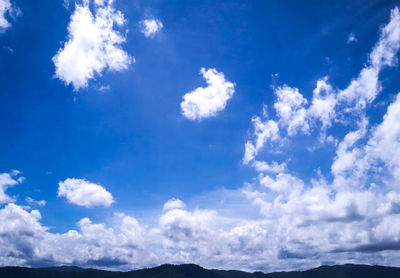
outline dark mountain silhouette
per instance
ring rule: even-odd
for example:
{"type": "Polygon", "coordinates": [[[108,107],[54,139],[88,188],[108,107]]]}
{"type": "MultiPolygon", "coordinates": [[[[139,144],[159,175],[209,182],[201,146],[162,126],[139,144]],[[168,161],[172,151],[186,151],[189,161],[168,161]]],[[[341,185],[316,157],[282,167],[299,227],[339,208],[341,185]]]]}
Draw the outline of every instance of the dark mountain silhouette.
{"type": "Polygon", "coordinates": [[[175,265],[166,264],[157,267],[131,271],[127,272],[116,272],[91,269],[86,269],[73,266],[66,266],[46,268],[7,267],[0,268],[0,278],[40,278],[44,277],[49,278],[373,278],[377,277],[382,278],[400,278],[400,268],[379,266],[359,265],[350,264],[333,266],[323,266],[313,269],[305,271],[279,272],[265,274],[261,272],[256,272],[252,273],[232,270],[209,270],[193,264],[175,265]]]}

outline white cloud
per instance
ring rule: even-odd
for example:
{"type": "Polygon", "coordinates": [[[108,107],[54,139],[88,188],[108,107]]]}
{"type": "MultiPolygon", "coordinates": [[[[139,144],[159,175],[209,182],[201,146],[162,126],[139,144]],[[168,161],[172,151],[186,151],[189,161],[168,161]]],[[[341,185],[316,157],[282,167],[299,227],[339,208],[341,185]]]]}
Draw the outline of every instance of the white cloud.
{"type": "Polygon", "coordinates": [[[163,25],[161,21],[157,19],[146,19],[141,21],[140,22],[141,32],[148,38],[154,38],[157,32],[158,33],[163,27],[163,25]]]}
{"type": "Polygon", "coordinates": [[[46,205],[46,201],[44,200],[36,200],[28,196],[28,197],[25,198],[26,202],[30,204],[31,205],[43,206],[46,205]]]}
{"type": "Polygon", "coordinates": [[[386,66],[394,66],[397,62],[396,55],[400,47],[400,13],[397,7],[391,11],[391,18],[389,23],[382,28],[379,40],[373,49],[369,56],[369,65],[363,68],[358,77],[352,80],[349,86],[345,89],[339,92],[338,99],[346,103],[355,103],[357,109],[363,108],[374,100],[382,88],[378,80],[380,71],[386,66]]]}
{"type": "Polygon", "coordinates": [[[6,13],[10,10],[12,6],[9,0],[0,0],[0,28],[4,28],[5,29],[9,27],[10,25],[10,24],[5,17],[6,13]]]}
{"type": "Polygon", "coordinates": [[[164,211],[176,209],[182,209],[186,207],[185,203],[178,199],[174,198],[173,198],[169,200],[164,204],[163,209],[164,211]]]}
{"type": "Polygon", "coordinates": [[[277,161],[272,161],[271,163],[267,163],[264,161],[254,161],[252,165],[256,170],[256,171],[261,172],[280,173],[286,171],[287,164],[286,162],[280,163],[275,162],[277,161]]]}
{"type": "MultiPolygon", "coordinates": [[[[258,173],[257,179],[244,190],[245,194],[259,209],[272,226],[267,232],[277,239],[268,245],[277,249],[278,264],[290,261],[301,264],[325,258],[336,263],[347,262],[369,262],[389,264],[394,257],[398,256],[400,239],[395,235],[398,234],[400,197],[400,164],[397,159],[400,155],[400,92],[394,102],[390,104],[381,123],[371,127],[366,116],[368,106],[382,89],[379,82],[379,74],[384,66],[394,66],[400,45],[400,15],[397,7],[392,11],[390,23],[383,27],[378,42],[371,52],[369,63],[345,90],[335,90],[327,81],[326,77],[318,81],[310,107],[297,89],[286,86],[276,88],[278,97],[275,107],[280,128],[287,128],[287,134],[295,141],[299,131],[306,134],[316,128],[325,133],[332,126],[344,128],[346,134],[335,144],[336,152],[332,160],[331,172],[324,175],[320,169],[314,169],[316,176],[309,181],[304,181],[295,175],[288,165],[276,172],[258,173]],[[354,130],[349,129],[354,125],[358,127],[354,130]],[[324,176],[333,177],[330,181],[324,176]],[[298,121],[292,122],[296,117],[298,121]],[[299,110],[301,117],[297,115],[299,110]]],[[[262,169],[270,170],[274,164],[278,165],[275,161],[260,163],[256,159],[252,165],[258,172],[262,169]]],[[[252,160],[256,158],[257,153],[253,144],[253,152],[252,160]]],[[[333,141],[332,137],[327,136],[326,140],[333,141]]],[[[288,155],[284,151],[280,155],[288,155]]]]}
{"type": "MultiPolygon", "coordinates": [[[[259,208],[260,215],[251,219],[240,217],[240,212],[233,211],[230,218],[213,209],[186,208],[182,200],[170,199],[164,205],[164,209],[155,221],[141,223],[133,217],[120,213],[109,224],[95,223],[88,218],[81,219],[77,224],[77,229],[61,233],[52,232],[40,223],[40,211],[27,209],[11,203],[0,209],[0,265],[30,265],[45,262],[52,264],[76,264],[89,267],[115,268],[124,270],[164,263],[197,263],[206,267],[272,271],[314,267],[327,262],[339,263],[363,263],[393,265],[400,265],[400,186],[400,124],[400,92],[388,108],[380,123],[372,126],[365,115],[369,97],[363,94],[352,95],[350,102],[337,97],[342,91],[335,90],[324,77],[317,84],[310,107],[295,87],[286,89],[278,99],[277,120],[256,117],[251,118],[254,129],[250,140],[246,142],[247,162],[258,171],[251,184],[241,189],[250,202],[259,208]],[[259,161],[255,158],[268,142],[272,146],[282,140],[280,127],[296,140],[296,135],[322,128],[327,132],[330,125],[343,129],[343,136],[338,138],[330,172],[324,173],[319,169],[313,169],[302,178],[292,170],[289,161],[290,151],[278,153],[268,160],[259,161]],[[298,111],[306,110],[306,116],[295,123],[289,133],[290,119],[299,119],[298,111]],[[343,107],[351,110],[341,113],[343,107]]],[[[372,53],[383,45],[376,63],[387,63],[394,60],[392,44],[380,43],[386,37],[382,35],[372,53]]],[[[3,176],[3,188],[15,184],[19,171],[3,176]]],[[[76,183],[91,184],[83,180],[66,179],[72,184],[72,191],[76,191],[76,183]]],[[[78,193],[76,198],[81,202],[84,194],[78,193]]],[[[95,192],[102,187],[92,184],[95,192]]],[[[232,200],[225,198],[224,205],[232,200]]],[[[388,34],[397,33],[393,29],[388,34]]]]}
{"type": "MultiPolygon", "coordinates": [[[[277,120],[271,120],[279,124],[276,134],[282,134],[281,129],[286,129],[286,135],[279,138],[287,142],[290,141],[284,139],[296,136],[300,133],[308,135],[315,129],[319,129],[319,144],[327,143],[336,141],[331,135],[327,135],[328,129],[332,127],[332,123],[336,121],[346,125],[362,122],[365,117],[365,108],[375,100],[376,96],[382,89],[379,80],[379,75],[382,69],[386,66],[394,66],[397,62],[396,56],[400,47],[400,13],[397,7],[391,11],[390,22],[381,29],[379,40],[373,48],[370,54],[368,63],[360,72],[357,78],[353,79],[345,89],[339,90],[332,87],[328,82],[328,78],[325,77],[317,81],[316,87],[313,91],[313,96],[309,106],[307,101],[297,88],[286,85],[273,87],[274,92],[277,98],[274,104],[277,120]]],[[[254,143],[247,141],[245,145],[245,152],[243,160],[245,164],[254,159],[257,155],[260,149],[254,143]]],[[[264,144],[266,140],[261,140],[259,146],[264,144]]],[[[309,150],[315,150],[315,147],[308,147],[309,150]]],[[[265,107],[263,107],[263,114],[265,114],[265,107]]]]}
{"type": "Polygon", "coordinates": [[[252,117],[252,123],[254,127],[254,138],[253,142],[247,141],[245,145],[245,154],[243,158],[243,163],[246,164],[253,160],[258,153],[267,141],[274,142],[280,140],[279,130],[277,122],[271,120],[263,121],[258,117],[252,117]]]}
{"type": "Polygon", "coordinates": [[[275,88],[274,91],[277,97],[277,101],[275,102],[274,107],[277,113],[280,118],[280,122],[287,126],[287,133],[290,135],[294,135],[300,130],[305,133],[308,133],[309,127],[306,117],[307,115],[307,111],[304,107],[307,103],[307,101],[299,92],[297,88],[293,88],[286,85],[275,88]]]}
{"type": "Polygon", "coordinates": [[[353,34],[355,33],[350,33],[347,40],[347,44],[354,42],[357,42],[357,39],[355,35],[353,34]]]}
{"type": "Polygon", "coordinates": [[[114,202],[112,194],[108,192],[105,188],[100,185],[86,181],[87,180],[81,179],[67,178],[65,181],[59,182],[58,195],[60,197],[66,197],[69,202],[80,206],[89,207],[101,206],[108,207],[114,202]]]}
{"type": "Polygon", "coordinates": [[[6,194],[5,193],[5,192],[8,188],[23,182],[24,178],[22,177],[16,177],[21,174],[19,170],[14,170],[10,173],[1,173],[0,176],[0,204],[6,203],[13,202],[16,200],[6,194]]]}
{"type": "Polygon", "coordinates": [[[21,14],[21,12],[19,8],[13,3],[8,0],[0,0],[0,33],[1,33],[11,26],[11,22],[10,24],[9,19],[13,19],[15,20],[15,18],[21,14]],[[9,18],[8,20],[7,17],[9,18]]]}
{"type": "Polygon", "coordinates": [[[122,71],[128,68],[128,65],[132,63],[133,58],[121,48],[121,44],[125,42],[125,37],[121,33],[114,29],[114,26],[123,27],[125,23],[124,15],[112,7],[113,1],[110,0],[106,1],[95,1],[94,9],[96,9],[94,15],[89,7],[89,1],[84,1],[83,5],[77,4],[68,27],[68,40],[53,58],[56,69],[55,75],[67,85],[72,84],[75,91],[88,86],[88,81],[101,74],[104,70],[115,71],[122,71]]]}
{"type": "Polygon", "coordinates": [[[200,72],[206,81],[208,85],[206,88],[200,87],[191,92],[187,93],[183,96],[183,100],[180,105],[184,116],[191,120],[200,120],[214,116],[225,108],[227,102],[233,95],[235,91],[234,89],[235,85],[228,81],[226,81],[223,73],[219,72],[215,69],[209,69],[201,68],[200,72]]]}
{"type": "Polygon", "coordinates": [[[313,96],[311,105],[308,109],[307,113],[309,118],[314,119],[321,121],[322,125],[322,130],[324,131],[332,125],[332,121],[335,117],[336,114],[335,109],[337,102],[336,96],[334,91],[331,85],[327,83],[327,77],[324,78],[319,80],[318,79],[316,88],[313,91],[313,96]]]}

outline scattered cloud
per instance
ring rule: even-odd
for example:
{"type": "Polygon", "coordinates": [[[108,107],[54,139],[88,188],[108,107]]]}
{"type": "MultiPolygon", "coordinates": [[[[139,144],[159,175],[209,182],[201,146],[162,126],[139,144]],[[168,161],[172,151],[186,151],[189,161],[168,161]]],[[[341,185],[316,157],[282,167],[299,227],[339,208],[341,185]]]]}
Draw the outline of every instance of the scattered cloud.
{"type": "MultiPolygon", "coordinates": [[[[273,88],[277,98],[275,105],[276,119],[268,119],[268,115],[264,112],[265,122],[272,121],[278,123],[278,130],[283,142],[298,139],[295,135],[315,136],[315,132],[321,134],[326,142],[338,141],[332,146],[336,148],[329,173],[323,174],[320,169],[315,169],[309,181],[298,178],[288,162],[281,169],[276,161],[258,161],[255,140],[245,143],[244,163],[249,157],[254,161],[251,165],[258,171],[256,179],[243,190],[246,195],[273,226],[268,231],[279,243],[275,246],[280,262],[289,262],[308,263],[312,260],[321,260],[328,259],[337,263],[345,261],[362,262],[368,255],[368,261],[388,263],[397,253],[396,247],[400,242],[396,234],[399,230],[388,228],[400,225],[399,211],[400,199],[400,164],[396,158],[400,155],[400,146],[399,142],[400,130],[396,124],[400,121],[400,92],[389,106],[381,122],[373,126],[366,115],[377,95],[383,89],[379,81],[379,73],[386,66],[395,66],[400,45],[400,16],[398,8],[393,8],[390,22],[382,28],[378,41],[369,55],[369,60],[360,73],[344,90],[338,90],[328,83],[328,78],[324,77],[318,81],[310,102],[301,95],[298,89],[285,85],[273,88]],[[332,126],[346,131],[342,138],[333,138],[329,133],[332,126]]],[[[280,153],[282,160],[287,161],[287,151],[280,153]]],[[[252,118],[254,131],[260,129],[252,118]]],[[[261,140],[259,146],[263,146],[267,141],[261,140]]],[[[276,151],[276,145],[271,144],[272,151],[276,151]]]]}
{"type": "Polygon", "coordinates": [[[88,207],[92,207],[101,206],[108,207],[114,202],[112,194],[107,191],[103,186],[93,183],[87,181],[83,179],[66,178],[68,179],[58,183],[59,185],[58,192],[58,196],[67,198],[68,202],[74,204],[81,206],[88,207]]]}
{"type": "Polygon", "coordinates": [[[224,74],[212,68],[210,69],[201,68],[200,72],[206,81],[208,85],[206,88],[200,87],[191,92],[187,93],[183,96],[183,100],[180,105],[184,116],[191,120],[200,120],[214,116],[225,108],[227,102],[233,95],[235,91],[234,89],[235,85],[230,82],[225,80],[224,74]]]}
{"type": "Polygon", "coordinates": [[[284,172],[286,170],[287,164],[286,162],[280,163],[273,161],[269,164],[264,161],[254,161],[252,165],[256,170],[256,171],[261,172],[280,173],[284,172]]]}
{"type": "Polygon", "coordinates": [[[347,44],[349,44],[353,42],[357,42],[357,39],[355,35],[353,34],[355,33],[350,33],[347,40],[347,44]]]}
{"type": "Polygon", "coordinates": [[[243,163],[246,164],[253,160],[258,153],[267,141],[274,142],[280,139],[278,123],[272,120],[262,121],[260,117],[252,117],[252,121],[254,128],[254,137],[255,137],[253,142],[247,141],[245,145],[245,154],[243,158],[243,163]]]}
{"type": "Polygon", "coordinates": [[[163,28],[163,24],[160,20],[156,19],[146,19],[141,21],[140,20],[139,26],[140,24],[141,31],[145,36],[147,38],[154,38],[157,33],[163,28]]]}
{"type": "Polygon", "coordinates": [[[11,24],[7,18],[8,17],[12,19],[14,19],[21,14],[21,12],[19,8],[9,0],[0,0],[0,33],[2,32],[11,26],[11,24]]]}
{"type": "Polygon", "coordinates": [[[4,192],[8,189],[6,188],[12,187],[18,184],[23,182],[24,178],[23,177],[19,177],[17,176],[21,174],[19,170],[14,170],[10,173],[1,173],[0,176],[0,205],[6,203],[13,202],[16,200],[8,195],[4,192]]]}
{"type": "Polygon", "coordinates": [[[72,84],[75,91],[88,86],[88,81],[102,74],[104,70],[115,71],[125,71],[134,60],[121,46],[126,40],[125,36],[115,29],[114,26],[122,28],[125,24],[125,20],[124,16],[121,12],[114,9],[112,0],[98,1],[94,1],[94,13],[89,9],[89,1],[84,1],[82,5],[76,3],[75,10],[71,17],[68,29],[68,39],[52,59],[56,69],[55,75],[67,85],[72,84]]]}
{"type": "Polygon", "coordinates": [[[28,196],[28,197],[25,198],[26,202],[31,205],[41,206],[45,206],[46,205],[46,201],[44,200],[36,200],[28,196]]]}
{"type": "Polygon", "coordinates": [[[99,91],[102,92],[106,92],[110,91],[111,87],[110,85],[103,85],[99,87],[99,91]]]}
{"type": "Polygon", "coordinates": [[[173,198],[169,200],[164,204],[163,209],[165,211],[175,209],[182,209],[186,207],[186,204],[180,200],[175,198],[173,198]]]}
{"type": "MultiPolygon", "coordinates": [[[[167,201],[154,221],[143,219],[143,224],[132,216],[119,213],[108,223],[96,223],[86,217],[77,222],[76,228],[65,232],[54,232],[42,225],[40,212],[14,203],[14,199],[5,193],[7,189],[23,181],[20,171],[0,174],[0,203],[5,205],[0,206],[0,265],[29,265],[42,262],[49,264],[75,264],[88,267],[127,269],[142,267],[163,263],[197,263],[206,267],[231,268],[272,271],[315,267],[327,261],[338,263],[363,263],[393,265],[400,264],[399,248],[400,242],[400,127],[400,92],[387,106],[383,118],[373,122],[367,117],[367,109],[374,109],[372,103],[383,89],[378,76],[384,67],[395,66],[400,45],[400,11],[396,8],[391,11],[391,21],[382,28],[377,44],[373,47],[366,64],[345,89],[338,89],[328,82],[328,77],[321,77],[308,100],[297,88],[288,85],[274,86],[275,102],[270,116],[265,105],[262,115],[251,117],[252,131],[245,145],[244,163],[255,169],[255,177],[239,191],[259,210],[259,217],[254,219],[223,215],[214,209],[188,208],[184,202],[174,198],[167,201]],[[291,140],[303,147],[302,136],[309,136],[319,142],[331,142],[331,164],[329,170],[313,169],[308,177],[301,177],[292,169],[289,147],[282,153],[278,149],[291,140]],[[332,127],[341,129],[341,134],[330,135],[332,127]]],[[[225,80],[225,76],[214,69],[202,69],[201,73],[207,81],[208,87],[198,88],[184,96],[181,105],[183,115],[192,120],[207,118],[223,110],[234,92],[234,84],[225,80]]],[[[59,183],[58,196],[67,198],[68,202],[86,207],[109,206],[114,202],[113,197],[103,186],[81,179],[67,179],[59,183]]],[[[96,0],[97,9],[110,9],[111,2],[96,0]]],[[[76,13],[91,12],[85,5],[77,5],[76,13]]],[[[28,197],[27,203],[38,202],[28,197]]]]}
{"type": "Polygon", "coordinates": [[[382,88],[379,82],[379,74],[385,66],[393,66],[397,63],[396,55],[400,47],[400,13],[398,7],[392,9],[390,22],[382,28],[379,40],[373,49],[369,56],[369,63],[361,71],[358,77],[352,80],[349,86],[345,89],[340,91],[337,98],[341,101],[351,105],[356,101],[354,109],[362,109],[373,101],[382,88]]]}
{"type": "Polygon", "coordinates": [[[309,129],[309,126],[306,118],[307,112],[304,106],[307,104],[307,100],[300,94],[298,88],[292,88],[286,85],[275,88],[274,92],[277,97],[277,101],[275,102],[274,107],[280,119],[280,121],[283,125],[287,126],[287,131],[288,135],[295,135],[300,128],[304,133],[307,133],[309,129]]]}

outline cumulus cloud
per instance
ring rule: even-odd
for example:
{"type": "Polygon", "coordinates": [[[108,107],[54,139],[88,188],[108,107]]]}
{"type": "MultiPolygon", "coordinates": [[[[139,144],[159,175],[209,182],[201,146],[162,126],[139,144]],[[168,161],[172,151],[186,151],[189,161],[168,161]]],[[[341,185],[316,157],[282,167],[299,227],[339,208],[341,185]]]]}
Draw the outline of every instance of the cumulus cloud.
{"type": "Polygon", "coordinates": [[[280,140],[278,123],[273,120],[268,120],[264,121],[259,117],[252,117],[252,121],[254,128],[254,132],[253,137],[255,138],[251,141],[247,141],[245,145],[245,154],[243,158],[243,163],[246,164],[253,160],[258,153],[262,148],[267,141],[271,142],[275,142],[280,140]]]}
{"type": "Polygon", "coordinates": [[[391,11],[391,18],[389,23],[382,28],[379,40],[373,49],[369,56],[369,64],[362,69],[358,77],[352,80],[349,86],[345,89],[339,92],[338,98],[342,101],[350,104],[355,103],[356,108],[363,108],[374,100],[382,88],[379,82],[379,72],[386,66],[394,66],[397,62],[396,55],[400,47],[400,13],[397,7],[391,11]]]}
{"type": "MultiPolygon", "coordinates": [[[[346,132],[342,138],[337,138],[338,142],[329,172],[324,174],[320,169],[315,169],[310,180],[304,180],[298,177],[288,163],[280,170],[276,161],[259,163],[253,143],[252,166],[259,172],[256,180],[244,189],[245,195],[260,209],[260,213],[274,225],[267,232],[274,235],[279,243],[270,243],[277,251],[276,255],[279,262],[295,262],[308,263],[312,260],[329,260],[338,263],[345,261],[362,262],[368,255],[368,263],[372,261],[387,264],[398,254],[399,241],[396,228],[399,224],[400,178],[400,164],[397,158],[400,154],[399,138],[400,134],[400,92],[388,108],[380,124],[372,126],[366,115],[368,109],[372,109],[370,105],[382,89],[379,80],[379,73],[386,66],[396,66],[396,57],[400,44],[400,16],[398,8],[393,8],[390,22],[381,29],[379,40],[370,53],[368,63],[344,90],[337,90],[330,85],[326,76],[319,80],[313,94],[310,106],[297,89],[286,85],[273,88],[277,98],[274,106],[280,135],[286,131],[286,136],[296,140],[299,134],[313,136],[314,129],[324,134],[333,126],[343,128],[346,132]]],[[[246,141],[246,151],[244,158],[248,157],[246,141]]],[[[282,151],[281,156],[287,155],[282,151]]]]}
{"type": "Polygon", "coordinates": [[[23,182],[24,178],[23,176],[17,177],[21,174],[19,170],[14,170],[10,173],[1,173],[0,176],[0,204],[7,203],[15,201],[15,199],[7,195],[5,192],[8,188],[16,185],[23,182]]]}
{"type": "Polygon", "coordinates": [[[102,74],[104,70],[115,71],[123,71],[133,62],[133,58],[125,51],[120,47],[126,40],[124,34],[115,29],[115,26],[120,28],[124,26],[125,22],[124,16],[121,12],[114,9],[112,0],[107,0],[103,1],[94,1],[94,14],[89,7],[90,1],[83,1],[82,5],[76,4],[74,13],[72,14],[68,28],[68,39],[52,59],[56,69],[55,75],[67,85],[72,84],[75,91],[88,86],[88,81],[102,74]]]}
{"type": "Polygon", "coordinates": [[[5,17],[8,11],[9,12],[12,7],[12,6],[9,0],[0,0],[0,27],[1,29],[5,29],[9,27],[10,25],[10,24],[5,17]]]}
{"type": "Polygon", "coordinates": [[[212,68],[210,69],[201,68],[200,72],[206,81],[208,85],[206,88],[200,87],[191,92],[187,93],[183,96],[183,100],[180,105],[182,110],[182,114],[187,118],[191,120],[200,120],[214,116],[225,108],[227,102],[233,95],[235,91],[234,89],[235,85],[230,82],[225,80],[224,74],[212,68]]]}
{"type": "Polygon", "coordinates": [[[0,33],[4,32],[5,30],[11,26],[11,24],[8,19],[14,19],[21,14],[21,12],[19,8],[13,3],[8,0],[0,0],[0,33]]]}
{"type": "MultiPolygon", "coordinates": [[[[304,134],[308,135],[315,129],[319,129],[320,134],[319,139],[319,143],[331,142],[335,141],[331,135],[327,135],[327,130],[332,127],[332,122],[356,123],[358,126],[365,116],[365,108],[375,100],[377,95],[381,92],[382,88],[379,81],[379,74],[386,67],[394,67],[397,63],[397,56],[400,46],[400,13],[398,7],[392,9],[389,23],[381,28],[379,39],[369,55],[368,63],[362,69],[357,78],[352,79],[350,83],[346,88],[342,90],[334,88],[328,81],[328,77],[324,77],[317,81],[316,87],[313,92],[311,101],[308,101],[300,92],[298,88],[292,87],[285,84],[281,86],[274,86],[273,89],[276,99],[274,106],[277,119],[268,119],[278,124],[278,129],[276,134],[286,133],[283,139],[293,137],[299,134],[304,134]]],[[[262,144],[258,144],[259,147],[249,141],[245,144],[245,152],[243,160],[245,164],[254,159],[265,141],[261,140],[262,144]]],[[[256,124],[253,117],[253,126],[256,131],[258,127],[256,124]]],[[[315,148],[308,148],[311,150],[315,148]]]]}
{"type": "Polygon", "coordinates": [[[262,172],[281,173],[287,170],[286,169],[287,164],[286,162],[280,163],[273,161],[271,163],[267,163],[264,161],[254,161],[252,165],[256,170],[256,171],[261,172],[262,172]]]}
{"type": "Polygon", "coordinates": [[[287,127],[287,133],[290,135],[295,135],[300,128],[303,132],[307,133],[309,128],[306,118],[307,111],[304,107],[307,103],[307,101],[299,92],[297,88],[292,88],[286,85],[276,88],[274,91],[277,97],[277,101],[275,102],[274,107],[279,117],[281,122],[287,127]]]}
{"type": "Polygon", "coordinates": [[[140,24],[141,32],[148,38],[154,38],[157,33],[163,28],[163,25],[161,21],[157,19],[147,19],[140,21],[139,26],[140,24]]]}
{"type": "Polygon", "coordinates": [[[175,198],[173,198],[169,200],[164,204],[163,209],[165,211],[175,209],[182,209],[186,207],[186,204],[180,200],[175,198]]]}
{"type": "Polygon", "coordinates": [[[58,192],[58,196],[67,198],[68,202],[75,204],[80,206],[89,207],[101,206],[108,207],[114,202],[112,194],[107,191],[103,186],[81,179],[68,178],[63,181],[58,183],[59,185],[58,192]]]}
{"type": "MultiPolygon", "coordinates": [[[[262,117],[252,117],[253,131],[245,145],[249,150],[246,160],[256,171],[256,176],[241,191],[250,203],[259,208],[259,217],[224,216],[215,209],[187,208],[180,199],[170,199],[164,204],[162,212],[150,223],[142,223],[132,216],[119,213],[110,225],[94,222],[88,218],[81,219],[77,224],[76,228],[62,233],[54,233],[40,223],[40,212],[11,203],[0,209],[0,265],[31,265],[40,262],[55,264],[76,264],[80,266],[128,269],[163,263],[197,263],[206,267],[272,271],[314,267],[326,262],[339,263],[362,263],[396,265],[400,263],[399,249],[400,243],[400,161],[400,92],[388,106],[382,119],[370,123],[366,113],[373,95],[366,91],[344,96],[341,90],[335,89],[324,77],[317,82],[311,101],[306,100],[295,88],[282,86],[275,88],[278,106],[274,106],[277,119],[271,119],[265,112],[262,117]],[[331,126],[342,128],[343,134],[337,138],[339,144],[333,145],[330,170],[315,169],[301,178],[290,162],[290,151],[274,153],[274,157],[259,157],[267,144],[273,149],[288,137],[296,139],[305,136],[313,137],[313,131],[322,129],[328,134],[331,126]]],[[[382,43],[398,31],[396,15],[398,11],[394,8],[390,23],[382,28],[382,33],[372,53],[379,53],[369,56],[382,57],[369,65],[394,63],[396,43],[382,43]]],[[[88,186],[90,194],[102,187],[83,180],[68,179],[61,183],[79,203],[83,198],[79,188],[88,186]]],[[[18,171],[3,176],[3,193],[6,187],[16,184],[18,171]]],[[[360,83],[368,81],[356,78],[360,83]]]]}

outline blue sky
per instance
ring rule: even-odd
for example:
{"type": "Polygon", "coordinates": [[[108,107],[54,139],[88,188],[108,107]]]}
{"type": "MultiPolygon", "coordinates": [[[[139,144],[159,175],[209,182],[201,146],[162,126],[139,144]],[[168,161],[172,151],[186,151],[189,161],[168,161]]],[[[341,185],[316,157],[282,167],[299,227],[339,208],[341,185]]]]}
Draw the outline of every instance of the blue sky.
{"type": "Polygon", "coordinates": [[[32,1],[0,0],[0,126],[0,221],[0,265],[21,265],[36,266],[70,264],[123,270],[166,263],[197,263],[207,267],[271,271],[313,267],[321,264],[360,263],[398,265],[400,234],[400,164],[396,158],[400,155],[400,112],[398,54],[400,46],[400,15],[395,1],[330,2],[266,1],[214,1],[50,0],[32,1]]]}

